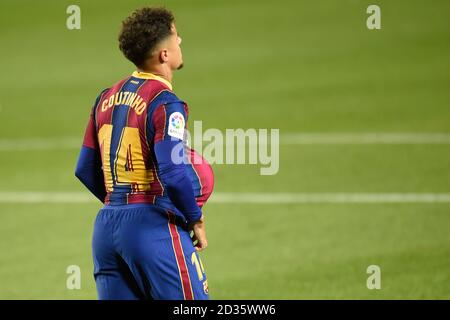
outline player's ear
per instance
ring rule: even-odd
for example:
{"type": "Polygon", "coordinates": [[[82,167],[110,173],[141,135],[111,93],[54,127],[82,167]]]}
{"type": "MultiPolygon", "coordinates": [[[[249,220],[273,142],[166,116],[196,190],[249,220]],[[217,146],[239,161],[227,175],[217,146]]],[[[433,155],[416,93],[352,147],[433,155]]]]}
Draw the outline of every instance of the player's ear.
{"type": "Polygon", "coordinates": [[[159,53],[159,59],[161,63],[164,63],[168,62],[169,58],[168,57],[168,50],[166,49],[162,49],[159,53]]]}

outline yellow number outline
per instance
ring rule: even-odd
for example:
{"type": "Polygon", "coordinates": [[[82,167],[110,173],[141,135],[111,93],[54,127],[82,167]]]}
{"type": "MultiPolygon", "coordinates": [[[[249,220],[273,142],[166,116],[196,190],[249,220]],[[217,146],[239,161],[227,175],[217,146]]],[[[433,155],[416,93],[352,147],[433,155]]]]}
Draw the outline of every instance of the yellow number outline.
{"type": "Polygon", "coordinates": [[[196,268],[197,274],[200,282],[201,281],[202,281],[204,277],[203,274],[205,273],[203,265],[201,260],[200,257],[197,256],[196,252],[193,252],[191,256],[191,262],[196,268]]]}
{"type": "Polygon", "coordinates": [[[115,156],[113,170],[114,170],[115,182],[113,181],[110,163],[111,143],[113,129],[113,125],[109,124],[104,124],[98,132],[99,143],[101,148],[103,170],[107,192],[112,192],[115,184],[121,185],[132,185],[136,187],[138,191],[146,191],[150,190],[150,183],[155,180],[152,170],[147,170],[142,152],[142,148],[140,139],[139,128],[125,127],[122,130],[119,142],[119,146],[115,156]],[[126,170],[127,165],[133,165],[131,169],[126,170]]]}

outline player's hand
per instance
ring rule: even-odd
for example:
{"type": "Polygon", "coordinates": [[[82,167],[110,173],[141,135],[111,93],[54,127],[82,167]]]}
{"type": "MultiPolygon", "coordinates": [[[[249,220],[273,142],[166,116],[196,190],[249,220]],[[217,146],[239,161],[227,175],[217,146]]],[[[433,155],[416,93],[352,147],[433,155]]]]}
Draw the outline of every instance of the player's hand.
{"type": "Polygon", "coordinates": [[[192,240],[196,251],[201,251],[207,248],[207,243],[206,233],[205,226],[204,217],[203,214],[199,221],[189,224],[189,230],[193,231],[192,240]]]}

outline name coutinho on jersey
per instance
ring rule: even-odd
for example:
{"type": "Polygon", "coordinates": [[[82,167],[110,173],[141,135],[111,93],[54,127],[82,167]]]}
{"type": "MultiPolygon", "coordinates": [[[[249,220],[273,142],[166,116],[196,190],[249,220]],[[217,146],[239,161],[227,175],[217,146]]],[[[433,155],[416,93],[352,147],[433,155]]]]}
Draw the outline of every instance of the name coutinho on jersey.
{"type": "Polygon", "coordinates": [[[141,115],[147,107],[147,103],[143,99],[143,98],[135,93],[126,91],[127,92],[118,92],[113,95],[107,99],[104,100],[101,105],[101,111],[104,112],[110,108],[114,106],[122,105],[124,106],[128,106],[136,112],[136,114],[141,115]]]}

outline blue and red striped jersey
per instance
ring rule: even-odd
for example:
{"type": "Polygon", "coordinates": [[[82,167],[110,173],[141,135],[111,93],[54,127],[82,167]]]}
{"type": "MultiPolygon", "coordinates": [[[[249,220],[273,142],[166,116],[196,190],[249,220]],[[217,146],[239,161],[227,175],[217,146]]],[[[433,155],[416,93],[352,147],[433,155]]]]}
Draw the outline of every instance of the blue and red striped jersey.
{"type": "MultiPolygon", "coordinates": [[[[182,134],[188,118],[188,105],[182,101],[173,93],[171,84],[166,80],[153,74],[136,71],[129,77],[118,82],[111,87],[102,91],[95,102],[85,134],[83,147],[95,150],[98,155],[103,174],[104,192],[96,192],[99,198],[105,196],[104,204],[152,203],[174,211],[178,211],[168,194],[160,175],[155,146],[159,142],[169,140],[183,139],[182,134]]],[[[211,166],[199,155],[193,149],[188,149],[186,154],[193,162],[185,165],[186,174],[191,181],[198,207],[202,207],[212,192],[214,180],[211,166]]]]}

